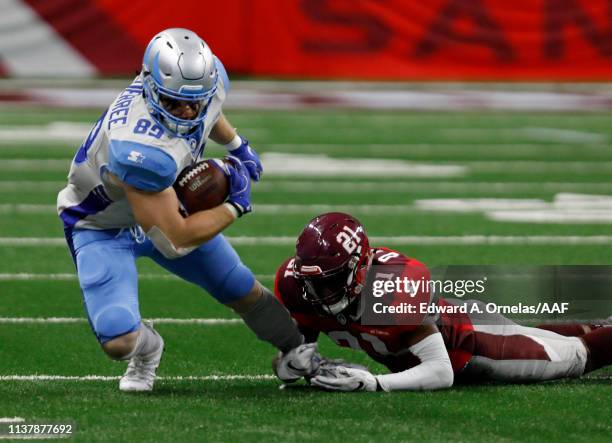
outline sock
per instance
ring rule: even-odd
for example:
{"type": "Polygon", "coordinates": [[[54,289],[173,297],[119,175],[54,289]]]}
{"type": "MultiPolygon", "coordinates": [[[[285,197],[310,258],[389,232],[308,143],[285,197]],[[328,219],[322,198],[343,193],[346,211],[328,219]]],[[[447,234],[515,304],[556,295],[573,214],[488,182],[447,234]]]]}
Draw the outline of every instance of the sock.
{"type": "Polygon", "coordinates": [[[587,348],[588,352],[587,365],[586,363],[585,373],[607,366],[612,364],[612,328],[604,327],[595,330],[581,337],[587,348]]]}
{"type": "Polygon", "coordinates": [[[158,350],[162,343],[161,336],[150,326],[142,322],[141,325],[134,349],[127,355],[122,358],[122,360],[128,360],[135,356],[146,356],[158,350]]]}
{"type": "Polygon", "coordinates": [[[250,310],[244,313],[240,314],[246,324],[256,335],[261,340],[268,342],[284,353],[302,344],[303,338],[287,309],[280,303],[268,289],[263,288],[262,295],[260,299],[254,304],[250,310]]]}

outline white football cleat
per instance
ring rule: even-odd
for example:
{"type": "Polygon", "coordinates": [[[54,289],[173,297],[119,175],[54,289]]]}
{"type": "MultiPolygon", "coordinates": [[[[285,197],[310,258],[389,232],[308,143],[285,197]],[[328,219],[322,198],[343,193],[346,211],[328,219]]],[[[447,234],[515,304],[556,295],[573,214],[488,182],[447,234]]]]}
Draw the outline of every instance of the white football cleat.
{"type": "Polygon", "coordinates": [[[164,349],[164,342],[162,337],[150,327],[160,338],[160,345],[158,349],[147,355],[143,356],[136,356],[131,358],[126,371],[120,380],[119,385],[120,390],[126,392],[143,392],[152,391],[156,375],[156,369],[158,368],[164,349]]]}

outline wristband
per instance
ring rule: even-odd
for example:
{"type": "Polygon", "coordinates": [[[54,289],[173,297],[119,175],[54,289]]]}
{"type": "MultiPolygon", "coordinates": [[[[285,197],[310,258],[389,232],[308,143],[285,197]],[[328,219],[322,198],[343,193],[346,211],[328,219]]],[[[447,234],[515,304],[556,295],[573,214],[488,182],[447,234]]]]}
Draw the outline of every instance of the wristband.
{"type": "Polygon", "coordinates": [[[232,203],[228,202],[222,204],[229,210],[233,217],[235,219],[239,217],[240,217],[240,212],[232,203]]]}
{"type": "Polygon", "coordinates": [[[242,139],[236,132],[236,134],[232,140],[228,143],[224,145],[223,145],[225,149],[229,151],[234,150],[238,148],[242,145],[242,139]]]}

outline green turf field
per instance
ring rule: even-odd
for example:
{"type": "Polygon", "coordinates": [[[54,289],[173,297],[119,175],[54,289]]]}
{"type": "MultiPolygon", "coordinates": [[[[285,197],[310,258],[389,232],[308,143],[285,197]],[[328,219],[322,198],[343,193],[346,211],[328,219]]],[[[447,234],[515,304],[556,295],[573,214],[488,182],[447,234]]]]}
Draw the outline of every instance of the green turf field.
{"type": "MultiPolygon", "coordinates": [[[[94,122],[100,112],[47,109],[0,109],[0,417],[23,417],[28,421],[73,421],[76,425],[76,439],[80,441],[445,441],[610,441],[612,430],[612,371],[598,371],[585,379],[519,386],[486,385],[454,388],[441,393],[339,394],[318,392],[302,387],[279,390],[279,383],[269,375],[273,348],[257,341],[241,323],[203,324],[162,322],[156,327],[165,338],[166,349],[155,391],[148,395],[120,394],[116,384],[126,365],[106,359],[86,324],[71,259],[61,240],[62,228],[53,208],[78,143],[10,137],[9,129],[27,133],[53,122],[94,122]],[[61,377],[18,380],[18,376],[60,376],[61,377]],[[39,320],[50,317],[66,318],[55,323],[39,320]]],[[[378,245],[393,247],[432,265],[461,264],[612,264],[612,222],[606,222],[607,203],[588,203],[583,195],[612,195],[611,113],[543,114],[488,112],[390,112],[313,110],[272,112],[229,111],[229,118],[260,152],[298,155],[326,154],[350,171],[342,175],[321,175],[306,166],[300,173],[264,173],[263,181],[254,188],[254,212],[226,230],[246,264],[270,287],[276,267],[292,252],[293,240],[310,217],[335,207],[358,215],[378,245]],[[435,199],[434,206],[443,206],[441,199],[532,199],[545,206],[561,199],[578,193],[593,217],[576,224],[563,220],[571,211],[585,213],[584,206],[558,206],[557,223],[494,221],[489,209],[457,212],[434,210],[423,201],[435,199]],[[358,177],[354,160],[412,162],[434,169],[451,166],[462,173],[445,176],[411,174],[395,177],[382,173],[358,177]]],[[[142,317],[169,319],[232,319],[234,315],[197,289],[170,276],[150,262],[139,262],[142,317]]],[[[325,338],[320,340],[322,353],[366,364],[374,371],[384,371],[357,352],[339,348],[325,338]]],[[[220,156],[223,151],[212,147],[209,156],[220,156]]]]}

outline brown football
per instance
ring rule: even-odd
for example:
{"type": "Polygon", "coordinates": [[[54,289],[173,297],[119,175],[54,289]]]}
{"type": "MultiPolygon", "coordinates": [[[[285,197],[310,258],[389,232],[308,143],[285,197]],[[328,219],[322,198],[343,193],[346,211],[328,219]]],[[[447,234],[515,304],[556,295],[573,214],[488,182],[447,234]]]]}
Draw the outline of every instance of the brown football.
{"type": "Polygon", "coordinates": [[[221,169],[223,161],[219,159],[209,159],[197,163],[181,172],[177,178],[173,186],[178,197],[186,211],[190,214],[200,211],[213,208],[224,202],[228,196],[229,186],[229,179],[221,169]]]}

